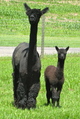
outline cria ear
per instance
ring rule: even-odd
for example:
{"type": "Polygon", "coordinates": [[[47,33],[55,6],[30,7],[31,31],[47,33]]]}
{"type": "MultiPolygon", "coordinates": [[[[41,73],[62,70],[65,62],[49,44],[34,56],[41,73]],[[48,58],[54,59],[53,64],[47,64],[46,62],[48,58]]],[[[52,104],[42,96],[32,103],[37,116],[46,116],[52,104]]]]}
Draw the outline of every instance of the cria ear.
{"type": "Polygon", "coordinates": [[[56,46],[55,47],[55,48],[58,52],[59,48],[56,46]]]}
{"type": "Polygon", "coordinates": [[[42,15],[46,13],[49,9],[47,6],[46,8],[45,8],[41,11],[42,15]]]}
{"type": "Polygon", "coordinates": [[[69,48],[69,45],[66,49],[67,52],[69,48]]]}
{"type": "Polygon", "coordinates": [[[31,9],[25,2],[24,5],[24,6],[26,10],[27,11],[31,9]]]}

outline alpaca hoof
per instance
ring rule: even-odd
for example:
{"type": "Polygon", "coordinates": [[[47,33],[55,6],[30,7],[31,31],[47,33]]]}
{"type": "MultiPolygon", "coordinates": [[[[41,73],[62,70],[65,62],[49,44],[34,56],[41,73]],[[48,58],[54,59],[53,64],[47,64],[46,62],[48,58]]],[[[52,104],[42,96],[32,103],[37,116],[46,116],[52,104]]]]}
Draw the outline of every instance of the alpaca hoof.
{"type": "Polygon", "coordinates": [[[24,109],[28,106],[26,106],[26,102],[25,102],[23,100],[19,101],[19,103],[17,105],[18,108],[20,108],[24,109]]]}
{"type": "Polygon", "coordinates": [[[36,101],[33,99],[29,100],[27,102],[27,107],[28,109],[32,108],[36,108],[36,101]]]}
{"type": "Polygon", "coordinates": [[[63,107],[59,105],[55,107],[57,107],[59,108],[63,107]]]}
{"type": "Polygon", "coordinates": [[[37,106],[32,103],[30,103],[28,104],[27,105],[28,110],[29,109],[33,108],[37,108],[35,107],[37,106]]]}
{"type": "Polygon", "coordinates": [[[43,104],[46,106],[47,106],[50,104],[48,103],[43,104]]]}

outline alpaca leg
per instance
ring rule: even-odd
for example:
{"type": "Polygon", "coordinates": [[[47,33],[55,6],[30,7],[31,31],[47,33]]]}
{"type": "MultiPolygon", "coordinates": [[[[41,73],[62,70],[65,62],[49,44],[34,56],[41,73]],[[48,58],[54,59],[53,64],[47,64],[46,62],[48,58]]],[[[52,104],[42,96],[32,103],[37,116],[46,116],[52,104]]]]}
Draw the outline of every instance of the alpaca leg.
{"type": "Polygon", "coordinates": [[[49,105],[51,96],[51,94],[49,82],[46,82],[46,95],[47,101],[47,105],[49,105]]]}
{"type": "Polygon", "coordinates": [[[55,87],[53,86],[51,86],[52,92],[52,103],[54,107],[56,102],[59,98],[59,95],[55,87]]]}
{"type": "Polygon", "coordinates": [[[40,82],[33,84],[30,89],[29,92],[28,96],[27,107],[28,109],[33,108],[37,107],[36,106],[36,98],[39,92],[40,88],[40,82]]]}
{"type": "Polygon", "coordinates": [[[26,108],[27,102],[27,96],[25,95],[25,91],[23,83],[19,82],[18,84],[17,93],[17,99],[18,97],[17,106],[18,108],[22,108],[22,109],[26,108]]]}
{"type": "Polygon", "coordinates": [[[57,101],[57,107],[61,107],[59,103],[60,101],[60,94],[62,89],[62,85],[58,86],[58,87],[57,91],[59,95],[59,99],[57,101]]]}
{"type": "Polygon", "coordinates": [[[54,108],[55,105],[55,101],[56,100],[52,99],[52,104],[54,108]]]}
{"type": "Polygon", "coordinates": [[[12,75],[13,77],[13,89],[14,95],[13,93],[14,97],[14,103],[16,106],[17,98],[17,91],[16,93],[18,85],[19,75],[18,70],[17,72],[16,67],[12,75]]]}
{"type": "Polygon", "coordinates": [[[50,103],[50,101],[51,93],[49,89],[47,89],[47,95],[46,93],[47,101],[47,105],[51,104],[50,103]]]}
{"type": "Polygon", "coordinates": [[[60,97],[57,101],[57,107],[60,107],[59,103],[60,99],[60,97]]]}

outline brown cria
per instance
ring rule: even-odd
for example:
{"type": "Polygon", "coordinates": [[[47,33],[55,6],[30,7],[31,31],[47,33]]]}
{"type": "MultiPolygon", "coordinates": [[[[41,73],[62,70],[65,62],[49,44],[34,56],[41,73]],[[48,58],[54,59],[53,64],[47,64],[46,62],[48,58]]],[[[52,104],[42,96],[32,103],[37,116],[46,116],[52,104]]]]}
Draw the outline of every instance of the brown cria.
{"type": "Polygon", "coordinates": [[[56,67],[52,65],[48,66],[45,70],[44,75],[45,79],[46,91],[47,105],[50,104],[50,99],[52,99],[52,102],[53,106],[57,106],[60,107],[59,103],[61,90],[62,90],[62,87],[64,83],[64,64],[66,57],[67,52],[69,48],[69,45],[68,47],[64,49],[59,49],[56,45],[55,47],[56,49],[58,54],[58,58],[57,67],[56,67]]]}
{"type": "Polygon", "coordinates": [[[14,100],[14,105],[18,107],[19,108],[24,108],[22,109],[26,108],[30,109],[31,108],[35,108],[36,106],[36,99],[38,95],[40,88],[40,78],[41,64],[39,55],[37,51],[37,45],[36,47],[37,41],[37,35],[38,27],[38,23],[40,19],[40,17],[48,11],[48,8],[42,9],[44,10],[36,9],[32,9],[25,3],[24,2],[24,6],[26,10],[26,13],[28,17],[30,25],[30,37],[29,44],[24,42],[19,44],[15,49],[13,53],[12,59],[13,71],[13,84],[14,100]]]}

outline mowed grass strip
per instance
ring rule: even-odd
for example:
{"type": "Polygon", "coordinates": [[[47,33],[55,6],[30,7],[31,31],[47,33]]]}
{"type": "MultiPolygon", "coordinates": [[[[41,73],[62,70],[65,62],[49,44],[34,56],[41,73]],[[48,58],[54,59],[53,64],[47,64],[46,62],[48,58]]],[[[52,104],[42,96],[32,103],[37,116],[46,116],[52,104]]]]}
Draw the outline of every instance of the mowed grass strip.
{"type": "MultiPolygon", "coordinates": [[[[46,37],[45,35],[44,42],[44,47],[55,47],[53,46],[65,47],[70,46],[72,48],[80,48],[80,37],[46,37]]],[[[25,42],[29,43],[29,36],[27,35],[1,35],[0,38],[0,46],[15,46],[15,47],[20,43],[25,42]]],[[[41,36],[38,35],[37,42],[37,46],[40,47],[41,47],[41,36]]]]}

